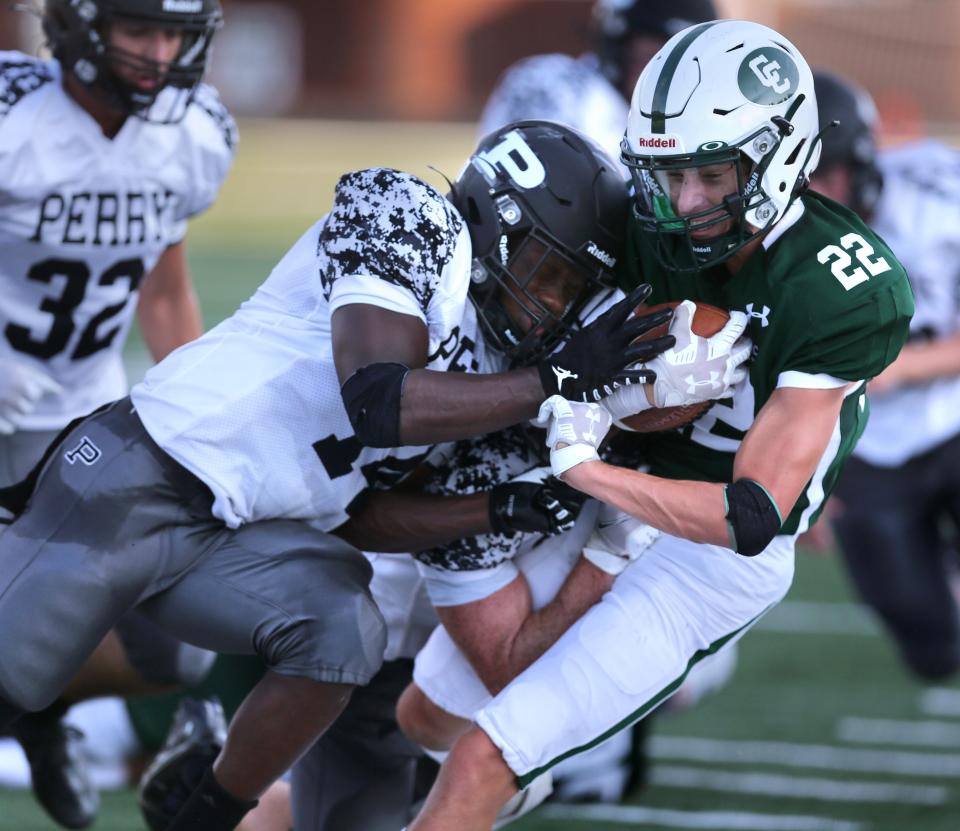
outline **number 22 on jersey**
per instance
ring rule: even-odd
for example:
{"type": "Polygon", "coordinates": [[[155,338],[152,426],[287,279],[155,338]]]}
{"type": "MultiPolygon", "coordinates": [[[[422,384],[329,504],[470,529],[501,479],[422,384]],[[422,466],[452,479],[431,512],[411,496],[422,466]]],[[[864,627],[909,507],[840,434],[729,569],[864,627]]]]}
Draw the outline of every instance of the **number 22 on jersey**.
{"type": "Polygon", "coordinates": [[[817,259],[822,264],[831,263],[831,272],[847,291],[866,281],[872,276],[877,276],[889,270],[891,266],[882,256],[874,254],[874,248],[859,234],[852,232],[841,237],[840,245],[831,244],[818,251],[817,259]],[[852,251],[860,265],[854,265],[849,251],[852,251]]]}

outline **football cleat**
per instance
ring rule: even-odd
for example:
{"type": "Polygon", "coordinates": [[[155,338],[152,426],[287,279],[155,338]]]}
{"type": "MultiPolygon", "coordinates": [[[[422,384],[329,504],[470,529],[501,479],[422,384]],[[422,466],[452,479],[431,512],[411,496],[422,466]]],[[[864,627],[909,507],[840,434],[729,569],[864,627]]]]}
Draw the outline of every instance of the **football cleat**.
{"type": "Polygon", "coordinates": [[[154,831],[162,831],[167,828],[202,778],[204,771],[210,767],[222,749],[227,736],[227,723],[221,703],[215,698],[202,700],[185,698],[180,702],[163,745],[142,776],[138,788],[138,803],[147,825],[154,831]]]}
{"type": "Polygon", "coordinates": [[[99,795],[92,782],[83,748],[83,733],[60,720],[67,709],[61,705],[54,705],[42,711],[21,716],[10,730],[23,749],[30,767],[32,788],[37,801],[58,824],[66,828],[81,829],[90,826],[96,818],[99,808],[99,795]]]}

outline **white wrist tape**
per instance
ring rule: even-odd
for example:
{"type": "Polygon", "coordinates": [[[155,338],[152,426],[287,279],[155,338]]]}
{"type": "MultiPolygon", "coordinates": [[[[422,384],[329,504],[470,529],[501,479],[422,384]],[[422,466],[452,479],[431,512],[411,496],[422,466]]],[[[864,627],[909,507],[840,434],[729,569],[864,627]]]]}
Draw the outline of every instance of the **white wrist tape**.
{"type": "Polygon", "coordinates": [[[585,461],[598,460],[599,458],[596,448],[588,444],[573,444],[559,449],[555,449],[550,452],[550,460],[554,475],[559,476],[571,468],[585,461]]]}

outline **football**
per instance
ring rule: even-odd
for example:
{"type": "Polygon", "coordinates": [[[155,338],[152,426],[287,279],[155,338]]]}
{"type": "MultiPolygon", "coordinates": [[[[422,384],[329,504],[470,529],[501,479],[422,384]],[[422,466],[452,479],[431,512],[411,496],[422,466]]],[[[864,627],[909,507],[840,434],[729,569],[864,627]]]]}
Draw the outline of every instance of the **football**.
{"type": "MultiPolygon", "coordinates": [[[[713,402],[705,402],[697,404],[671,407],[652,408],[621,420],[617,425],[630,431],[647,433],[669,430],[684,426],[702,415],[712,406],[713,402]]],[[[708,337],[720,331],[729,319],[729,313],[719,307],[697,302],[692,327],[694,333],[701,336],[708,337]]],[[[668,334],[669,321],[641,336],[640,340],[648,340],[668,334]]],[[[663,308],[675,308],[681,301],[673,301],[666,303],[640,307],[639,312],[646,313],[659,310],[663,308]]]]}

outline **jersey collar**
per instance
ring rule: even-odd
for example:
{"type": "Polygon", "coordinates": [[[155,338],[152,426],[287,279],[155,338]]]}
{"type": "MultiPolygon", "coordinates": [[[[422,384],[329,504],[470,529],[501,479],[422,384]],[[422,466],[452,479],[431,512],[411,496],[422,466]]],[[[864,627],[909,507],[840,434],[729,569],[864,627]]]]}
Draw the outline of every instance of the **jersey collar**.
{"type": "Polygon", "coordinates": [[[805,208],[801,200],[797,197],[787,210],[784,216],[774,227],[770,232],[763,237],[762,242],[764,250],[769,250],[772,245],[791,227],[800,219],[805,211],[805,208]]]}

